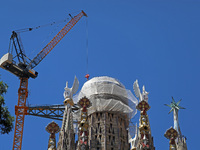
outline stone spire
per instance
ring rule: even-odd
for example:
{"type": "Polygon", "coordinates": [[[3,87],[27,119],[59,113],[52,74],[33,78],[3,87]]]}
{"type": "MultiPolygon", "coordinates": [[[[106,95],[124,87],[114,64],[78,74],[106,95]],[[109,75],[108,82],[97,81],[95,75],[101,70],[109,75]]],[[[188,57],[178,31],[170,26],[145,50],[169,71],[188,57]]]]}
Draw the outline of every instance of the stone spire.
{"type": "Polygon", "coordinates": [[[181,132],[179,123],[178,118],[178,111],[181,109],[185,109],[185,108],[180,106],[179,103],[180,105],[181,100],[180,100],[176,103],[173,97],[172,98],[172,103],[171,101],[170,105],[166,104],[165,105],[171,108],[171,109],[169,113],[171,113],[173,110],[174,122],[174,128],[177,132],[178,134],[178,138],[176,140],[176,144],[177,150],[187,150],[186,138],[183,136],[181,132]]]}
{"type": "Polygon", "coordinates": [[[173,110],[174,122],[174,129],[177,130],[178,134],[178,137],[182,138],[182,136],[179,124],[178,117],[178,113],[179,109],[186,109],[180,106],[179,105],[181,101],[180,99],[177,103],[176,103],[173,97],[172,96],[172,101],[170,105],[166,104],[165,105],[171,108],[170,112],[169,112],[170,114],[173,110]]]}
{"type": "Polygon", "coordinates": [[[73,98],[73,94],[74,94],[78,91],[79,82],[75,75],[75,77],[74,82],[72,87],[70,89],[68,86],[68,82],[66,82],[66,87],[64,88],[65,90],[63,95],[65,99],[64,101],[65,109],[63,117],[62,126],[59,136],[59,140],[57,150],[75,150],[75,134],[74,132],[73,121],[72,106],[74,106],[73,98]]]}
{"type": "Polygon", "coordinates": [[[53,121],[47,125],[45,129],[46,129],[47,132],[51,134],[50,135],[48,143],[48,150],[56,150],[56,143],[55,134],[59,132],[60,130],[59,126],[58,125],[58,124],[53,121]]]}
{"type": "Polygon", "coordinates": [[[78,104],[81,108],[81,120],[79,124],[79,136],[77,150],[87,150],[89,149],[88,142],[88,125],[89,127],[88,122],[88,110],[87,110],[91,105],[91,103],[88,98],[84,97],[80,99],[78,103],[78,104]]]}
{"type": "Polygon", "coordinates": [[[155,150],[154,144],[153,142],[153,138],[151,134],[151,132],[149,120],[147,113],[147,112],[150,108],[149,104],[148,103],[148,94],[149,94],[146,90],[145,92],[145,88],[143,85],[143,92],[141,93],[139,88],[138,81],[136,80],[133,85],[133,88],[135,92],[135,95],[139,98],[140,102],[139,103],[136,107],[140,112],[139,129],[138,135],[134,138],[136,138],[135,141],[136,142],[134,147],[132,147],[132,150],[155,150]]]}
{"type": "Polygon", "coordinates": [[[136,148],[139,142],[138,129],[139,131],[138,126],[136,123],[135,130],[135,136],[132,140],[132,137],[129,141],[130,144],[131,142],[131,150],[136,150],[136,148]]]}
{"type": "Polygon", "coordinates": [[[59,134],[59,138],[57,150],[75,150],[75,136],[73,124],[73,120],[72,109],[70,105],[71,104],[67,104],[65,107],[65,109],[63,117],[62,126],[61,130],[59,134]]]}
{"type": "Polygon", "coordinates": [[[178,136],[178,134],[177,130],[176,130],[171,127],[172,128],[168,129],[164,135],[167,139],[170,139],[169,145],[170,143],[169,150],[177,150],[176,142],[175,141],[178,136]]]}
{"type": "MultiPolygon", "coordinates": [[[[149,120],[147,113],[147,112],[150,108],[149,104],[144,100],[142,100],[136,107],[140,112],[139,129],[138,135],[138,139],[139,139],[136,148],[135,146],[135,150],[155,150],[155,149],[153,141],[153,136],[152,138],[151,132],[149,120]]],[[[132,149],[134,150],[134,148],[132,149]]]]}

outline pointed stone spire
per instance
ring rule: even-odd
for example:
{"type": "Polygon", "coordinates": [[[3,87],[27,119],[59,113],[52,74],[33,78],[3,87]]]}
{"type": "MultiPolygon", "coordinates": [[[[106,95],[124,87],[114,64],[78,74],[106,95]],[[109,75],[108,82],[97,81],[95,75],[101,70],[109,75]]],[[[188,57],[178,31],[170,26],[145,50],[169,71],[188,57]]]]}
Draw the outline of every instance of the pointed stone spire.
{"type": "Polygon", "coordinates": [[[147,101],[143,100],[135,107],[141,112],[140,115],[139,131],[138,135],[139,139],[139,141],[137,145],[136,150],[155,150],[154,144],[153,141],[153,137],[151,136],[151,132],[149,120],[147,113],[147,112],[150,108],[150,107],[147,101]]]}
{"type": "MultiPolygon", "coordinates": [[[[153,142],[153,138],[151,134],[151,132],[149,120],[147,113],[147,112],[150,108],[149,104],[148,103],[148,96],[149,92],[145,91],[145,86],[143,86],[142,94],[140,91],[138,81],[136,80],[133,85],[133,87],[135,94],[139,99],[140,101],[138,105],[136,107],[140,112],[139,128],[138,137],[137,146],[132,148],[132,150],[155,150],[154,144],[153,142]]],[[[137,136],[136,137],[137,139],[137,136]]]]}
{"type": "Polygon", "coordinates": [[[65,103],[65,102],[64,100],[65,108],[64,114],[63,116],[62,127],[59,135],[59,139],[58,146],[57,150],[75,150],[75,135],[73,125],[73,119],[72,110],[71,106],[72,107],[69,103],[65,103]]]}
{"type": "Polygon", "coordinates": [[[174,129],[177,130],[178,134],[178,137],[182,138],[183,137],[181,133],[180,127],[178,119],[178,111],[181,109],[186,109],[183,107],[179,106],[179,105],[181,101],[180,99],[177,103],[176,103],[173,97],[172,98],[172,103],[171,101],[170,105],[166,104],[165,105],[171,108],[170,112],[169,112],[170,114],[173,110],[174,122],[174,129]]]}
{"type": "Polygon", "coordinates": [[[79,124],[79,134],[78,145],[77,150],[87,150],[89,149],[88,144],[88,126],[89,128],[88,119],[88,110],[87,110],[91,105],[91,103],[89,99],[85,97],[84,97],[80,99],[78,103],[78,104],[81,108],[81,120],[79,124]]]}
{"type": "Polygon", "coordinates": [[[132,140],[132,137],[129,142],[130,144],[131,142],[131,150],[136,150],[136,148],[138,144],[139,140],[138,131],[138,126],[136,122],[135,131],[135,136],[132,140]]]}
{"type": "Polygon", "coordinates": [[[74,106],[73,98],[73,94],[74,94],[78,91],[79,82],[75,75],[75,77],[74,82],[72,87],[70,89],[68,86],[68,82],[66,82],[66,87],[64,88],[65,90],[63,95],[65,100],[64,99],[65,110],[63,116],[62,127],[59,136],[59,140],[57,150],[75,150],[75,136],[73,124],[73,117],[72,106],[74,106]]]}
{"type": "Polygon", "coordinates": [[[50,135],[48,145],[48,150],[56,150],[56,143],[55,134],[59,132],[60,130],[59,126],[58,125],[58,124],[53,121],[47,125],[46,128],[45,128],[48,133],[50,133],[50,135]]]}
{"type": "Polygon", "coordinates": [[[169,144],[170,142],[169,150],[177,150],[176,142],[175,141],[178,136],[178,134],[177,130],[176,130],[171,127],[172,128],[168,129],[164,135],[167,139],[170,139],[170,141],[169,144]]]}
{"type": "Polygon", "coordinates": [[[172,109],[168,112],[171,113],[173,110],[174,122],[174,128],[177,132],[178,133],[177,137],[178,137],[176,141],[176,149],[179,150],[187,150],[186,139],[182,134],[181,132],[179,123],[178,118],[178,111],[181,109],[185,109],[185,108],[180,106],[179,103],[180,105],[181,100],[180,100],[177,102],[176,103],[173,97],[172,98],[172,102],[168,105],[169,104],[164,104],[167,106],[171,108],[172,109]]]}
{"type": "Polygon", "coordinates": [[[139,132],[138,129],[139,131],[138,126],[136,123],[136,133],[135,134],[133,147],[136,148],[139,141],[139,137],[138,136],[139,132]]]}

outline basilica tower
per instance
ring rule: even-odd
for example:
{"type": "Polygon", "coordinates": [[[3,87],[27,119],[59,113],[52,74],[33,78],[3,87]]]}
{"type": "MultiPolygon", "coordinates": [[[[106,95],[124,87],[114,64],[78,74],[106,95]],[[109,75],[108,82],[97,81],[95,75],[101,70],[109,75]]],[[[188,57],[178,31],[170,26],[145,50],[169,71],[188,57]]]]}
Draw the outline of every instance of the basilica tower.
{"type": "Polygon", "coordinates": [[[57,150],[109,150],[130,150],[130,146],[129,139],[130,139],[129,128],[130,119],[136,114],[136,106],[138,102],[136,98],[133,95],[131,91],[126,89],[122,83],[115,79],[107,76],[97,77],[91,79],[84,83],[80,91],[73,97],[72,96],[76,91],[78,82],[76,77],[72,88],[68,88],[68,84],[67,82],[64,94],[65,100],[64,102],[65,106],[65,110],[61,130],[59,136],[59,140],[57,150]],[[73,122],[78,122],[78,130],[74,130],[73,122]],[[77,143],[75,143],[75,136],[76,131],[78,131],[77,143]],[[72,111],[73,107],[79,107],[76,111],[72,111]]]}
{"type": "Polygon", "coordinates": [[[88,144],[91,150],[130,150],[129,137],[129,130],[128,132],[129,124],[129,120],[134,116],[136,112],[135,108],[137,101],[130,91],[125,89],[125,87],[117,80],[113,78],[107,77],[95,77],[84,84],[79,94],[79,98],[86,96],[90,100],[92,104],[88,111],[88,121],[89,125],[88,132],[89,130],[88,140],[88,144]]]}
{"type": "Polygon", "coordinates": [[[149,118],[147,114],[147,112],[150,108],[149,104],[148,103],[148,94],[150,94],[146,91],[144,85],[141,93],[140,91],[138,81],[136,80],[133,85],[133,88],[135,92],[135,94],[139,99],[139,104],[135,107],[140,111],[139,128],[136,127],[136,133],[134,138],[131,143],[132,145],[132,149],[130,150],[155,150],[153,139],[150,126],[149,118]]]}
{"type": "Polygon", "coordinates": [[[185,108],[180,106],[179,103],[180,105],[181,100],[180,100],[177,102],[176,103],[173,97],[172,98],[172,103],[171,101],[170,105],[166,104],[165,105],[171,108],[170,112],[168,113],[173,112],[174,123],[174,127],[173,129],[177,132],[177,136],[170,136],[174,134],[167,134],[170,129],[172,132],[172,127],[166,131],[165,136],[166,138],[170,139],[170,150],[187,150],[186,137],[183,136],[181,132],[178,118],[178,111],[181,109],[185,109],[185,108]],[[173,141],[174,139],[174,143],[173,141]]]}

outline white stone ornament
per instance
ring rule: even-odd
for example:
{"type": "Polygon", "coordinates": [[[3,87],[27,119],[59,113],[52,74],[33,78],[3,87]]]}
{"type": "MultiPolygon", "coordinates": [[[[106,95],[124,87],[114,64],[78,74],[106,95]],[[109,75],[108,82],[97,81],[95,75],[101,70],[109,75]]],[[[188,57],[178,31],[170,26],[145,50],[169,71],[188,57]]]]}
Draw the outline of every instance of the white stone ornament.
{"type": "Polygon", "coordinates": [[[76,76],[75,76],[73,85],[70,89],[68,86],[68,82],[66,82],[66,87],[64,88],[65,90],[63,95],[65,99],[70,98],[68,99],[72,99],[73,95],[74,94],[78,91],[79,83],[79,82],[76,76]]]}
{"type": "Polygon", "coordinates": [[[149,92],[145,91],[145,87],[144,85],[142,89],[143,89],[142,93],[141,94],[139,86],[138,81],[139,80],[136,80],[133,85],[133,87],[135,94],[139,99],[139,101],[146,100],[144,101],[148,102],[148,96],[149,92]]]}
{"type": "Polygon", "coordinates": [[[144,101],[148,102],[148,94],[150,93],[145,90],[145,86],[143,84],[143,94],[142,92],[143,100],[146,100],[144,101]]]}

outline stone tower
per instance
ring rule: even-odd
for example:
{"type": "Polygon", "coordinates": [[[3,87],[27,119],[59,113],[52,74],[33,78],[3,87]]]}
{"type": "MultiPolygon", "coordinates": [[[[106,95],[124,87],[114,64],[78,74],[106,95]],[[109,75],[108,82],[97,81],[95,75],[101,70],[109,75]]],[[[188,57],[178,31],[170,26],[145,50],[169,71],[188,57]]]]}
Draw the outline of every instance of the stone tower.
{"type": "Polygon", "coordinates": [[[64,112],[62,125],[61,130],[59,134],[59,139],[57,147],[57,150],[75,150],[75,135],[74,131],[73,122],[72,109],[70,105],[69,107],[69,104],[65,106],[65,110],[64,112]]]}
{"type": "Polygon", "coordinates": [[[64,94],[65,101],[64,99],[65,110],[63,116],[62,125],[61,130],[59,134],[59,139],[58,143],[57,150],[75,150],[76,147],[75,142],[75,135],[73,121],[73,114],[72,107],[74,107],[75,106],[73,100],[72,96],[76,93],[78,89],[79,83],[79,82],[75,75],[75,77],[74,82],[72,87],[70,89],[68,86],[68,82],[66,82],[66,87],[64,88],[65,90],[63,96],[64,94]]]}
{"type": "MultiPolygon", "coordinates": [[[[174,147],[176,148],[172,149],[171,146],[172,145],[170,142],[170,150],[187,150],[186,138],[182,135],[180,128],[178,117],[178,111],[181,109],[185,109],[185,108],[180,106],[179,103],[180,105],[181,100],[180,100],[177,102],[176,103],[173,97],[172,98],[172,102],[168,105],[169,104],[164,104],[172,109],[170,111],[169,113],[173,111],[174,125],[174,129],[176,130],[178,135],[177,136],[175,140],[175,145],[174,147]]],[[[167,129],[166,133],[168,131],[167,129]]]]}
{"type": "Polygon", "coordinates": [[[150,108],[149,104],[148,103],[148,94],[149,94],[146,90],[145,92],[145,88],[143,85],[143,90],[141,94],[139,87],[137,79],[134,83],[133,87],[135,92],[135,94],[139,99],[139,103],[136,107],[140,112],[139,127],[138,129],[136,128],[137,133],[136,131],[135,137],[131,142],[132,146],[131,150],[155,150],[153,139],[151,132],[150,124],[148,114],[147,116],[147,112],[150,108]]]}
{"type": "Polygon", "coordinates": [[[137,102],[136,98],[132,94],[130,91],[126,90],[124,86],[120,82],[113,78],[107,77],[95,77],[84,84],[79,94],[79,99],[85,96],[91,101],[92,105],[88,109],[88,125],[89,123],[88,132],[88,145],[90,150],[130,150],[129,138],[128,134],[129,122],[130,118],[134,116],[136,112],[135,105],[136,107],[137,102]]]}
{"type": "Polygon", "coordinates": [[[117,149],[124,150],[129,150],[130,148],[128,141],[128,132],[127,130],[129,122],[128,121],[127,116],[124,116],[119,114],[108,112],[98,112],[91,114],[89,117],[89,125],[90,127],[89,132],[89,141],[90,149],[93,150],[119,150],[117,149]]]}
{"type": "MultiPolygon", "coordinates": [[[[85,82],[80,91],[74,96],[78,88],[78,81],[76,77],[72,88],[68,88],[68,82],[66,85],[64,95],[65,101],[64,99],[65,108],[62,125],[59,136],[59,141],[57,146],[57,150],[155,150],[150,124],[149,117],[147,113],[150,108],[148,101],[148,93],[143,85],[142,92],[140,92],[139,85],[137,80],[134,82],[133,87],[136,97],[138,97],[139,101],[135,98],[131,92],[124,87],[124,85],[114,78],[104,76],[102,77],[96,77],[85,82]],[[136,109],[140,111],[139,127],[136,126],[135,138],[133,138],[130,122],[130,120],[136,113],[136,109]],[[79,127],[76,131],[74,127],[75,123],[79,127]]],[[[174,128],[170,127],[166,132],[164,136],[170,140],[170,150],[187,150],[186,139],[181,133],[181,132],[178,120],[178,109],[185,109],[179,105],[180,101],[175,103],[174,99],[171,104],[166,106],[172,107],[170,111],[174,113],[174,128]]],[[[54,143],[49,140],[49,148],[51,143],[54,143]]]]}
{"type": "Polygon", "coordinates": [[[59,132],[60,130],[59,126],[58,125],[58,124],[53,121],[47,125],[46,128],[45,128],[48,133],[50,133],[50,135],[48,143],[48,150],[56,150],[56,141],[55,134],[59,132]]]}

